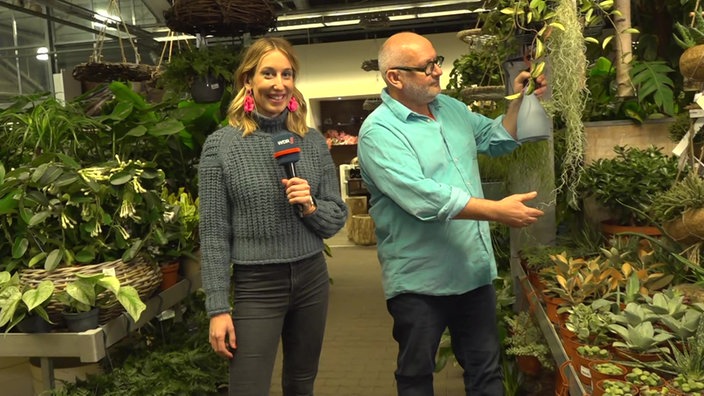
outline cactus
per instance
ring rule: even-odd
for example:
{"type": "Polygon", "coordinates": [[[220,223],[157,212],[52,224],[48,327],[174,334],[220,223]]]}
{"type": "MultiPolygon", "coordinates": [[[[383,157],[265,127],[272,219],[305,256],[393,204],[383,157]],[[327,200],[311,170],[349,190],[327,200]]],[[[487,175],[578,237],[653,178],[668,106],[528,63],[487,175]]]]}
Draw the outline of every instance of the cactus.
{"type": "Polygon", "coordinates": [[[677,44],[684,49],[687,49],[696,45],[704,44],[704,17],[701,10],[698,10],[693,13],[693,22],[690,27],[679,22],[675,22],[674,28],[676,33],[673,33],[674,39],[677,44]]]}

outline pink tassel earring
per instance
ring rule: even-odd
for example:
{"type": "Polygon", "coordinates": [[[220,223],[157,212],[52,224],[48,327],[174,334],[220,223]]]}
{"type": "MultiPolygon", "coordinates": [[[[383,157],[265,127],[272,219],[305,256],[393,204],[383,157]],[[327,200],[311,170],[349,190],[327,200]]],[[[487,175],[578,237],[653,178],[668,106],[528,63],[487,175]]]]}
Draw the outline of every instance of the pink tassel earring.
{"type": "Polygon", "coordinates": [[[299,107],[299,105],[295,97],[296,96],[292,96],[287,106],[288,110],[291,112],[296,112],[299,107]]]}
{"type": "Polygon", "coordinates": [[[251,114],[255,108],[255,103],[251,93],[251,89],[247,89],[245,95],[243,106],[245,114],[251,114]]]}

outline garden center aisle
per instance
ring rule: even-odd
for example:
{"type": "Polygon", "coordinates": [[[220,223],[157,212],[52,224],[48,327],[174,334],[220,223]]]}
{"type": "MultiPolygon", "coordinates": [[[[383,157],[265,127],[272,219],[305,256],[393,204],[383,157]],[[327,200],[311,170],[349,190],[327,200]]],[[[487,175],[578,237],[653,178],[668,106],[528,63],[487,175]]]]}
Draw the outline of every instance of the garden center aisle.
{"type": "MultiPolygon", "coordinates": [[[[380,271],[375,246],[367,247],[350,245],[344,230],[327,242],[331,247],[333,256],[328,258],[330,276],[332,280],[329,313],[319,373],[315,389],[316,396],[391,396],[396,395],[393,373],[395,366],[397,346],[391,335],[392,321],[387,311],[381,285],[380,271]]],[[[435,377],[435,396],[464,396],[460,367],[448,366],[435,377]]],[[[280,381],[281,359],[279,354],[270,396],[281,396],[280,381]]]]}

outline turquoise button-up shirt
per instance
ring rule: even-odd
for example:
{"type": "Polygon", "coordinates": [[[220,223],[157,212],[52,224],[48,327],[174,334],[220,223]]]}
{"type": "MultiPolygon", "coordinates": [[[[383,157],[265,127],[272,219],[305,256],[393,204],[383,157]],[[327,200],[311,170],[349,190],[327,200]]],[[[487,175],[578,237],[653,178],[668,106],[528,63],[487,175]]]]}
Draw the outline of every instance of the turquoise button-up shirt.
{"type": "Polygon", "coordinates": [[[482,221],[454,219],[472,197],[483,197],[477,159],[478,151],[493,156],[509,153],[519,145],[501,124],[503,116],[494,120],[472,112],[462,102],[441,94],[429,106],[436,120],[412,111],[391,97],[385,88],[381,93],[382,103],[364,122],[359,133],[358,155],[362,176],[371,194],[370,213],[376,226],[378,256],[381,263],[383,287],[387,300],[401,293],[412,293],[441,296],[461,294],[491,283],[497,274],[488,222],[482,221]]]}

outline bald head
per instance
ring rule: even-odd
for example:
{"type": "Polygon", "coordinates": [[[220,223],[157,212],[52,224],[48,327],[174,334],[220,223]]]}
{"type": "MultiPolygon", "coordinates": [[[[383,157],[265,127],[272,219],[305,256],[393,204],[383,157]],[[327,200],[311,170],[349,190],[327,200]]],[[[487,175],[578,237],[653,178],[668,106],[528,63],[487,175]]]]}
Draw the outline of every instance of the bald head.
{"type": "Polygon", "coordinates": [[[431,42],[422,36],[411,32],[402,32],[393,35],[386,40],[380,49],[378,56],[379,69],[383,77],[389,68],[401,65],[408,65],[416,63],[420,59],[425,59],[427,55],[435,52],[431,42]]]}

